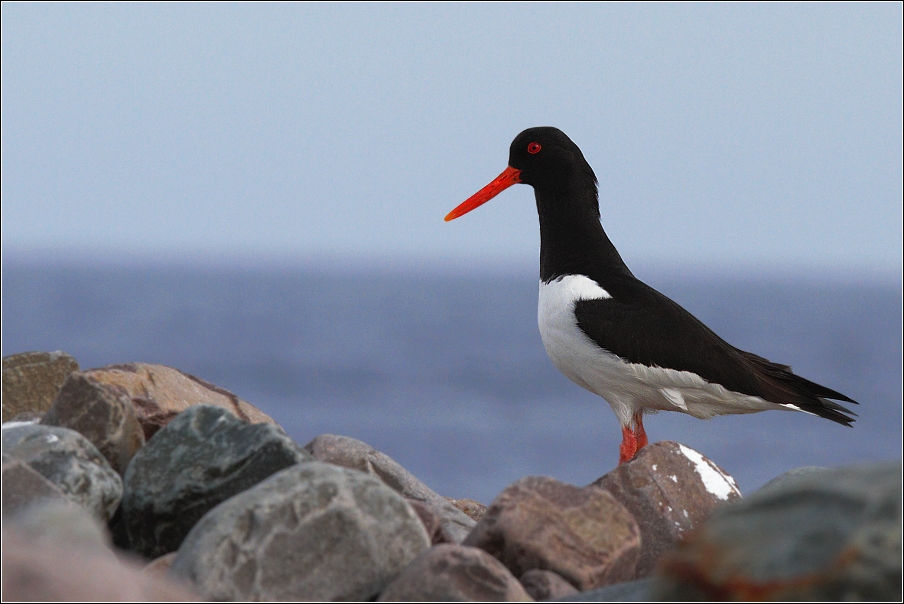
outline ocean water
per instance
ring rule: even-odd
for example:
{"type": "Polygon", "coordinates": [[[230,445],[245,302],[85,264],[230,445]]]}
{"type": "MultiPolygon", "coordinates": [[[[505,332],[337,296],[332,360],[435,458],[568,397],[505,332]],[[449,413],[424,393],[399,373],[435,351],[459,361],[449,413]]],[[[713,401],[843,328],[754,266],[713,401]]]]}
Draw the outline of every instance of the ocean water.
{"type": "MultiPolygon", "coordinates": [[[[323,432],[353,436],[390,455],[440,494],[489,502],[507,485],[525,475],[545,475],[584,486],[616,466],[621,431],[606,402],[562,377],[547,358],[536,325],[537,280],[530,272],[464,275],[412,271],[202,266],[67,266],[6,259],[2,275],[2,355],[32,350],[65,350],[85,368],[136,361],[170,365],[224,387],[268,413],[301,445],[323,432]]],[[[774,411],[701,421],[672,412],[648,416],[645,423],[651,441],[676,440],[702,452],[735,477],[746,494],[782,472],[803,465],[833,466],[902,458],[902,308],[900,281],[862,282],[647,278],[649,283],[684,306],[733,345],[794,367],[796,372],[860,401],[853,430],[808,414],[774,411]]]]}

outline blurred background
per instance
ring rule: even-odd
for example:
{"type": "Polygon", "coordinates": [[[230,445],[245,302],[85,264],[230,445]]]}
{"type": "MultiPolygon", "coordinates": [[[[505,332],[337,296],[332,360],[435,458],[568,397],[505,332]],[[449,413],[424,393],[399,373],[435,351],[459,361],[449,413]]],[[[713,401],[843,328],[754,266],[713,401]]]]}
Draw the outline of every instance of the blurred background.
{"type": "Polygon", "coordinates": [[[858,463],[901,456],[902,86],[902,5],[619,5],[601,4],[385,5],[73,5],[2,4],[2,342],[3,356],[28,350],[66,350],[85,368],[131,361],[165,363],[227,388],[273,416],[302,444],[324,431],[357,437],[389,454],[442,494],[490,501],[507,483],[531,473],[584,485],[614,467],[621,433],[606,403],[563,378],[547,359],[535,324],[539,237],[532,190],[516,186],[464,218],[445,224],[442,216],[504,169],[511,139],[527,126],[560,127],[579,145],[599,178],[602,224],[634,274],[681,304],[734,345],[778,361],[861,402],[853,430],[803,414],[776,412],[702,420],[662,413],[646,422],[651,440],[678,440],[701,451],[736,477],[746,493],[793,466],[858,463]]]}

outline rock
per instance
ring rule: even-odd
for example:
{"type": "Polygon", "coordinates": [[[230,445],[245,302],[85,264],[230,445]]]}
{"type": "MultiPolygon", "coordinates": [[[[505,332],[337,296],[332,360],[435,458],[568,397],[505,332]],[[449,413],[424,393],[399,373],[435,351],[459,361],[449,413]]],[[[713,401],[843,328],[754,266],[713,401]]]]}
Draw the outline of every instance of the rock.
{"type": "Polygon", "coordinates": [[[275,473],[297,463],[311,460],[311,456],[274,424],[247,424],[225,409],[208,405],[195,405],[179,415],[164,428],[155,434],[135,456],[125,475],[125,491],[122,502],[123,518],[131,550],[149,558],[154,558],[177,549],[184,538],[201,517],[221,502],[249,488],[275,473]]]}
{"type": "Polygon", "coordinates": [[[481,503],[471,499],[463,498],[465,499],[448,499],[452,504],[476,522],[480,520],[486,512],[487,506],[481,503]]]}
{"type": "Polygon", "coordinates": [[[188,580],[209,600],[351,600],[366,601],[374,598],[420,553],[429,548],[429,539],[417,515],[400,495],[372,476],[330,464],[313,461],[295,465],[279,472],[252,488],[229,499],[207,513],[185,538],[172,565],[171,574],[188,580]]]}
{"type": "Polygon", "coordinates": [[[641,549],[634,578],[642,578],[649,575],[661,555],[672,548],[692,529],[706,519],[718,504],[741,498],[733,479],[711,461],[695,451],[675,442],[663,441],[644,447],[632,461],[618,466],[592,484],[607,490],[632,513],[641,531],[641,549]]]}
{"type": "Polygon", "coordinates": [[[120,386],[103,384],[80,372],[73,372],[67,377],[53,403],[40,422],[45,425],[63,427],[77,431],[94,444],[116,472],[123,475],[132,457],[145,443],[144,434],[136,418],[129,394],[120,386]]]}
{"type": "Polygon", "coordinates": [[[9,516],[15,515],[29,507],[44,501],[61,501],[70,502],[67,496],[56,486],[26,463],[9,455],[5,451],[2,455],[2,513],[4,520],[9,516]]]}
{"type": "Polygon", "coordinates": [[[198,597],[185,588],[161,577],[141,574],[139,567],[120,561],[112,552],[103,548],[76,547],[68,543],[34,539],[20,533],[13,528],[4,528],[2,542],[2,591],[4,601],[197,601],[198,597]]]}
{"type": "Polygon", "coordinates": [[[648,602],[655,601],[652,595],[655,583],[654,579],[646,578],[627,582],[615,584],[593,590],[581,592],[560,598],[561,601],[582,602],[648,602]]]}
{"type": "Polygon", "coordinates": [[[382,592],[378,600],[383,602],[428,601],[448,602],[459,601],[533,601],[519,582],[499,561],[480,549],[456,544],[441,544],[431,548],[420,555],[382,592]]]}
{"type": "Polygon", "coordinates": [[[40,413],[46,411],[51,405],[57,393],[67,376],[73,371],[78,371],[79,367],[75,359],[60,350],[55,352],[29,352],[3,357],[2,362],[2,422],[7,422],[19,413],[26,412],[40,413]]]}
{"type": "Polygon", "coordinates": [[[454,542],[445,532],[442,525],[442,520],[433,508],[423,502],[414,499],[406,498],[406,500],[419,517],[431,542],[431,546],[441,543],[452,543],[454,542]]]}
{"type": "Polygon", "coordinates": [[[356,469],[376,477],[406,498],[422,501],[436,512],[442,521],[443,528],[448,538],[455,542],[461,542],[476,524],[474,520],[451,503],[448,499],[437,494],[394,460],[363,442],[350,437],[326,434],[317,437],[304,447],[318,460],[349,468],[356,469]]]}
{"type": "Polygon", "coordinates": [[[108,366],[83,372],[89,377],[103,384],[122,386],[131,398],[136,416],[144,431],[146,441],[177,415],[191,406],[202,403],[222,407],[248,423],[260,423],[277,424],[272,418],[232,393],[196,377],[167,366],[141,363],[132,363],[108,366]]]}
{"type": "Polygon", "coordinates": [[[485,515],[462,544],[481,548],[498,559],[518,577],[532,569],[552,570],[583,591],[632,578],[640,548],[640,531],[631,513],[608,492],[596,487],[581,488],[559,482],[549,477],[531,476],[519,480],[508,487],[492,502],[485,515]]]}
{"type": "Polygon", "coordinates": [[[104,522],[110,521],[122,497],[122,480],[92,443],[79,433],[69,429],[35,424],[24,424],[2,429],[2,446],[4,452],[24,462],[60,489],[67,497],[88,509],[104,522]]]}
{"type": "Polygon", "coordinates": [[[526,591],[534,600],[558,600],[564,597],[579,593],[575,587],[558,574],[548,570],[532,569],[523,574],[519,580],[526,591]]]}
{"type": "Polygon", "coordinates": [[[902,466],[901,462],[817,472],[756,492],[744,500],[720,508],[679,547],[663,556],[652,598],[662,600],[880,601],[900,601],[902,586],[902,466]]]}
{"type": "Polygon", "coordinates": [[[830,468],[817,466],[805,466],[792,469],[774,478],[761,487],[760,491],[780,486],[786,486],[795,482],[804,477],[811,477],[815,474],[831,470],[830,468]]]}

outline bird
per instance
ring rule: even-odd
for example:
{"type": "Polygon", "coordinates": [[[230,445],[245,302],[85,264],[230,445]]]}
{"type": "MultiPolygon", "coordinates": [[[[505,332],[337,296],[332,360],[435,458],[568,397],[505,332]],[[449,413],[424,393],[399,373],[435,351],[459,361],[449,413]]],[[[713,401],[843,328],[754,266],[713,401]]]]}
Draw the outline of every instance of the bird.
{"type": "Polygon", "coordinates": [[[562,131],[551,126],[525,129],[511,142],[508,165],[500,175],[445,216],[446,223],[475,209],[518,182],[534,187],[541,236],[538,326],[544,346],[553,364],[573,382],[608,401],[620,424],[623,438],[619,448],[619,465],[630,461],[649,442],[643,424],[643,414],[674,410],[701,419],[727,414],[743,414],[775,409],[805,412],[851,427],[857,414],[835,401],[859,404],[843,394],[794,374],[789,366],[773,362],[730,345],[680,305],[634,276],[601,226],[597,177],[577,145],[562,131]]]}

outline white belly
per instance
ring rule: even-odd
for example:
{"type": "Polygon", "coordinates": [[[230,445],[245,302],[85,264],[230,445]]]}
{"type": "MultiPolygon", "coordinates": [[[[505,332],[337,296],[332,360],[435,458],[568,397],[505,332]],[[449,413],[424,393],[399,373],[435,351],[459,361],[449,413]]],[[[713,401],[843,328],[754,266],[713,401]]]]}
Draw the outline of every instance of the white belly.
{"type": "Polygon", "coordinates": [[[578,300],[611,299],[611,295],[590,278],[580,275],[567,275],[549,283],[540,282],[538,312],[538,324],[544,346],[554,365],[566,376],[580,386],[601,396],[609,403],[622,425],[629,425],[635,412],[665,410],[679,411],[701,418],[730,413],[748,413],[783,407],[759,398],[729,391],[719,385],[708,383],[695,373],[626,362],[616,355],[601,348],[578,327],[574,312],[575,304],[578,300]]]}

